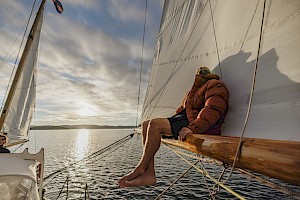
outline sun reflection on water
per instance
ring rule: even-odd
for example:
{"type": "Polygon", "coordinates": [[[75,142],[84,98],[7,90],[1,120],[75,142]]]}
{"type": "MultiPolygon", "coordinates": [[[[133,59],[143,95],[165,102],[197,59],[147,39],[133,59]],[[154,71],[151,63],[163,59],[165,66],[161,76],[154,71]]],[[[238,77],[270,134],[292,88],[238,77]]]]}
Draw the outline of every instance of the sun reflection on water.
{"type": "Polygon", "coordinates": [[[80,129],[78,132],[78,134],[75,146],[76,150],[76,160],[80,160],[84,158],[86,155],[86,154],[88,147],[90,135],[89,136],[89,131],[86,129],[80,129]]]}

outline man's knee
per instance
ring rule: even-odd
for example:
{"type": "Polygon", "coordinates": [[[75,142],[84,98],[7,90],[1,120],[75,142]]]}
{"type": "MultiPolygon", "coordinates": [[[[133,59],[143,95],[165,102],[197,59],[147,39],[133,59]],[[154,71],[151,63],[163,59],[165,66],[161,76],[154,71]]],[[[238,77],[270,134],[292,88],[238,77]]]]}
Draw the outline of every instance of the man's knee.
{"type": "Polygon", "coordinates": [[[152,119],[149,123],[150,128],[155,131],[165,132],[167,128],[168,129],[169,128],[166,120],[168,119],[160,118],[155,118],[157,119],[152,119]]]}

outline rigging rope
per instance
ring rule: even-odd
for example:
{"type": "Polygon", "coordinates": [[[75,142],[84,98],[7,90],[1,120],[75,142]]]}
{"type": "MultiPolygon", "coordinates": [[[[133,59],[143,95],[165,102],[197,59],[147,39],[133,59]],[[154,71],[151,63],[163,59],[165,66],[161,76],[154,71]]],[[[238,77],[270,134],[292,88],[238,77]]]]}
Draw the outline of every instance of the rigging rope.
{"type": "MultiPolygon", "coordinates": [[[[26,26],[22,39],[19,49],[17,56],[15,60],[14,66],[10,77],[9,82],[10,83],[11,83],[15,69],[18,59],[21,49],[22,46],[25,38],[28,26],[33,12],[36,1],[37,0],[34,0],[33,6],[32,7],[31,12],[27,21],[26,26]]],[[[8,84],[7,87],[6,91],[4,95],[4,99],[6,97],[7,93],[9,90],[9,85],[11,84],[8,84]]],[[[3,101],[1,107],[1,111],[3,107],[5,101],[3,101]]]]}
{"type": "MultiPolygon", "coordinates": [[[[210,198],[214,200],[215,198],[215,194],[213,189],[215,188],[211,189],[213,190],[211,191],[207,182],[206,177],[203,173],[201,173],[203,178],[205,182],[205,184],[209,193],[209,196],[212,197],[210,198]]],[[[202,170],[206,172],[204,173],[207,173],[208,175],[208,173],[205,169],[201,161],[200,160],[201,168],[202,170]]]]}
{"type": "Polygon", "coordinates": [[[208,0],[209,2],[211,15],[213,28],[215,42],[217,54],[219,68],[220,72],[220,77],[222,81],[222,75],[221,66],[219,54],[218,45],[216,36],[215,27],[213,16],[213,14],[211,6],[211,2],[212,1],[208,0]]]}
{"type": "Polygon", "coordinates": [[[266,0],[264,0],[262,17],[260,31],[260,35],[259,40],[257,53],[254,70],[253,75],[251,91],[249,99],[249,102],[246,116],[242,132],[236,152],[234,159],[234,161],[232,165],[231,170],[226,180],[221,183],[226,183],[231,177],[236,164],[236,162],[240,154],[242,143],[245,131],[247,126],[250,113],[251,110],[253,97],[255,84],[258,65],[258,60],[260,52],[261,46],[262,35],[264,22],[265,10],[266,0]]]}
{"type": "MultiPolygon", "coordinates": [[[[187,171],[188,172],[194,167],[192,166],[191,166],[183,173],[174,181],[162,192],[153,200],[157,200],[160,199],[161,196],[168,190],[179,180],[181,179],[179,178],[182,178],[186,173],[187,175],[187,171]]],[[[195,165],[200,161],[198,160],[193,164],[195,165]]]]}
{"type": "MultiPolygon", "coordinates": [[[[298,193],[288,188],[277,184],[271,181],[256,175],[248,171],[242,169],[236,168],[235,169],[235,170],[246,176],[248,177],[246,178],[254,179],[262,184],[263,184],[270,187],[291,197],[295,198],[300,199],[300,193],[298,193]]],[[[182,151],[177,150],[173,148],[172,152],[173,150],[177,154],[183,155],[187,157],[197,159],[203,162],[209,163],[213,163],[219,165],[223,165],[225,164],[221,162],[217,160],[209,158],[209,159],[202,157],[195,156],[191,154],[187,153],[185,153],[182,151]]],[[[224,169],[221,173],[220,178],[219,176],[220,181],[224,174],[226,169],[227,169],[226,164],[224,167],[224,169]]],[[[215,186],[212,187],[216,187],[216,184],[215,186]]],[[[165,144],[164,141],[163,144],[165,144]]]]}
{"type": "MultiPolygon", "coordinates": [[[[130,137],[129,139],[123,141],[119,143],[118,144],[117,148],[116,146],[114,150],[103,156],[97,159],[100,159],[104,157],[109,155],[110,154],[114,152],[121,147],[128,141],[129,141],[130,137]]],[[[96,157],[97,156],[101,155],[102,153],[98,153],[100,154],[97,154],[90,158],[89,160],[96,157]]],[[[94,161],[87,163],[90,164],[91,164],[97,161],[98,160],[94,160],[94,161]]],[[[112,146],[111,149],[113,148],[112,146]]],[[[106,152],[102,152],[104,153],[106,152]]]]}
{"type": "MultiPolygon", "coordinates": [[[[49,178],[56,174],[58,174],[72,166],[77,164],[83,161],[91,159],[97,156],[101,155],[101,154],[106,152],[112,148],[118,145],[121,145],[128,141],[133,137],[134,133],[132,133],[109,145],[104,148],[97,151],[87,156],[80,160],[62,168],[48,175],[44,178],[45,181],[49,178]]],[[[44,185],[44,188],[47,184],[48,185],[48,183],[44,185]]],[[[52,178],[51,182],[53,180],[52,178]]]]}
{"type": "Polygon", "coordinates": [[[144,22],[143,32],[142,47],[142,52],[140,64],[140,72],[139,81],[138,98],[137,112],[136,121],[136,127],[138,127],[138,113],[140,101],[140,97],[141,85],[141,81],[143,66],[143,62],[144,48],[145,36],[146,26],[147,6],[147,0],[145,0],[145,5],[144,22]]]}
{"type": "Polygon", "coordinates": [[[23,31],[24,27],[25,29],[26,24],[24,24],[20,31],[18,35],[15,39],[13,43],[7,52],[2,61],[0,64],[0,69],[4,64],[4,62],[5,64],[7,60],[11,57],[13,53],[10,54],[10,52],[12,49],[14,45],[23,31]]]}
{"type": "Polygon", "coordinates": [[[183,160],[192,166],[197,170],[203,174],[215,183],[217,184],[226,190],[233,195],[240,199],[244,200],[245,198],[231,189],[231,188],[225,185],[212,177],[204,170],[202,170],[190,162],[182,156],[175,151],[173,151],[173,148],[166,144],[165,143],[166,147],[168,147],[170,149],[176,154],[183,160]]]}
{"type": "Polygon", "coordinates": [[[243,174],[248,176],[249,178],[254,179],[259,182],[272,188],[289,196],[298,199],[300,199],[300,193],[294,191],[290,189],[277,184],[269,180],[265,179],[250,172],[242,169],[238,169],[239,172],[243,174]]]}
{"type": "MultiPolygon", "coordinates": [[[[64,183],[63,184],[63,185],[60,191],[58,196],[57,196],[56,200],[58,200],[60,196],[61,195],[66,183],[68,182],[69,177],[67,177],[64,183]]],[[[67,196],[68,196],[68,195],[67,194],[67,196]]]]}

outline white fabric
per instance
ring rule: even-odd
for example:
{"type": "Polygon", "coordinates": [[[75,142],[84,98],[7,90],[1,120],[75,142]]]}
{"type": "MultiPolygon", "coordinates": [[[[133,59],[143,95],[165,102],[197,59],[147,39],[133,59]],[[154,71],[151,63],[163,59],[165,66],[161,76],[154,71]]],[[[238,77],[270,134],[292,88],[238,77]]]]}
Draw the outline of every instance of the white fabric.
{"type": "MultiPolygon", "coordinates": [[[[181,103],[186,92],[191,88],[196,70],[200,66],[208,66],[212,72],[218,74],[228,87],[230,94],[230,107],[221,135],[240,136],[245,119],[248,105],[258,47],[263,9],[263,1],[236,0],[224,1],[211,0],[211,7],[208,0],[166,0],[151,73],[142,114],[142,121],[160,117],[168,117],[175,114],[176,109],[181,103]],[[211,9],[214,16],[212,20],[211,9]],[[220,62],[219,68],[218,54],[220,62]]],[[[280,140],[300,141],[300,58],[299,54],[300,50],[300,0],[277,0],[275,1],[267,1],[266,6],[261,48],[258,64],[258,68],[251,112],[244,138],[262,138],[280,140]]]]}
{"type": "Polygon", "coordinates": [[[1,155],[0,168],[0,192],[1,190],[0,200],[10,200],[21,199],[36,200],[40,199],[38,193],[36,178],[37,178],[37,170],[38,162],[30,160],[26,160],[16,157],[8,155],[1,155]]]}
{"type": "Polygon", "coordinates": [[[35,161],[30,160],[26,160],[16,157],[7,155],[5,156],[1,155],[0,168],[0,177],[4,176],[8,176],[25,177],[34,180],[36,180],[36,178],[37,172],[36,174],[37,162],[35,161]]]}
{"type": "Polygon", "coordinates": [[[39,42],[42,24],[42,18],[41,16],[38,22],[37,21],[38,26],[37,30],[33,38],[33,41],[29,51],[29,53],[24,64],[24,68],[18,83],[17,88],[13,97],[9,111],[4,124],[4,130],[9,133],[9,142],[13,142],[19,140],[26,139],[28,134],[29,127],[31,120],[34,106],[35,102],[35,86],[36,68],[38,49],[39,42]]]}
{"type": "Polygon", "coordinates": [[[5,176],[7,177],[0,177],[0,192],[1,190],[0,200],[14,200],[18,199],[35,200],[39,200],[38,191],[36,185],[33,180],[27,178],[15,177],[5,176]]]}

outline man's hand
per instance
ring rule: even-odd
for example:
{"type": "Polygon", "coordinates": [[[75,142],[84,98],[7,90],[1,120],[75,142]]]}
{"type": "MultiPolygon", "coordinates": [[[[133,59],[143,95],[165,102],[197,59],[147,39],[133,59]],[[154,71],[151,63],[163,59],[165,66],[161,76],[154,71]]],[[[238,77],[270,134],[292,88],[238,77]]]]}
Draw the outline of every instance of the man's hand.
{"type": "Polygon", "coordinates": [[[178,138],[178,140],[183,141],[186,137],[188,134],[193,134],[192,130],[188,129],[190,128],[184,127],[177,133],[179,133],[178,138]]]}

